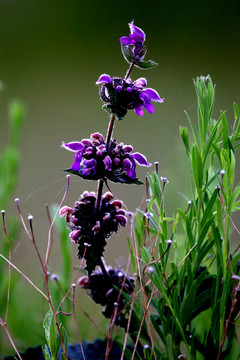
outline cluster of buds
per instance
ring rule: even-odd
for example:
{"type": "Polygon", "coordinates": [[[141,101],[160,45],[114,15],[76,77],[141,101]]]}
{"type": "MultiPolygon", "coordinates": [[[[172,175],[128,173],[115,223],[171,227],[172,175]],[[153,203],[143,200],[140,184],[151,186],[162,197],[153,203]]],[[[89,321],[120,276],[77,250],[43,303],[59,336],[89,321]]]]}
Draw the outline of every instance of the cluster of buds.
{"type": "Polygon", "coordinates": [[[101,207],[96,211],[97,196],[95,192],[91,192],[85,191],[75,203],[73,208],[66,206],[62,207],[59,212],[60,216],[65,216],[67,222],[70,229],[72,230],[69,236],[72,241],[78,244],[78,254],[79,258],[85,258],[86,262],[86,268],[90,274],[95,269],[96,265],[100,265],[101,258],[106,244],[106,240],[113,232],[117,232],[120,226],[125,226],[127,222],[126,211],[122,208],[123,204],[121,200],[114,200],[113,196],[110,192],[106,192],[101,198],[101,207]]]}
{"type": "Polygon", "coordinates": [[[154,107],[151,101],[163,102],[156,90],[150,88],[146,88],[147,84],[147,80],[144,78],[140,78],[133,82],[132,82],[130,78],[124,79],[117,77],[111,77],[106,74],[102,74],[99,78],[96,84],[101,85],[99,93],[100,93],[101,100],[107,104],[104,107],[106,110],[112,113],[120,120],[125,116],[128,110],[134,110],[137,115],[144,116],[143,107],[150,113],[154,113],[154,107]]]}
{"type": "Polygon", "coordinates": [[[150,166],[151,164],[147,162],[145,156],[137,152],[132,154],[133,148],[131,145],[124,145],[122,142],[118,144],[115,139],[111,140],[108,146],[105,141],[103,135],[97,132],[90,135],[90,139],[83,139],[82,141],[78,142],[63,143],[62,146],[66,149],[75,152],[74,161],[70,169],[66,170],[87,179],[94,180],[107,178],[112,181],[116,182],[129,183],[136,182],[136,162],[142,166],[150,166]]]}
{"type": "MultiPolygon", "coordinates": [[[[107,318],[111,318],[113,314],[115,306],[117,306],[117,313],[119,314],[123,309],[126,303],[126,297],[121,293],[123,292],[130,296],[134,289],[135,285],[134,278],[126,276],[123,271],[119,269],[114,269],[109,266],[106,270],[108,276],[104,276],[101,270],[95,271],[88,277],[84,276],[79,279],[78,284],[81,288],[87,289],[89,294],[96,303],[106,307],[104,308],[103,315],[107,318]]],[[[122,318],[122,316],[118,316],[117,319],[119,322],[122,318]]]]}

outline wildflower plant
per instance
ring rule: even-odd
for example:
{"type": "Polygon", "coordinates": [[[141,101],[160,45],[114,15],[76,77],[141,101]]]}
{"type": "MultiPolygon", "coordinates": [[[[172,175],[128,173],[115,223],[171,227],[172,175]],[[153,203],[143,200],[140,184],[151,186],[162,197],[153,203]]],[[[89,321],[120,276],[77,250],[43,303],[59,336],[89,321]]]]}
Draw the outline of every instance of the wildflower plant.
{"type": "MultiPolygon", "coordinates": [[[[147,167],[151,165],[141,153],[133,152],[133,146],[118,141],[112,136],[116,120],[124,120],[130,110],[134,110],[137,116],[144,116],[144,109],[151,114],[155,111],[152,101],[163,102],[156,90],[147,87],[147,79],[131,80],[133,68],[150,69],[157,65],[153,60],[146,60],[145,33],[133,21],[129,24],[130,34],[120,38],[121,49],[125,59],[130,65],[124,77],[112,77],[104,72],[97,80],[100,97],[104,103],[103,107],[110,115],[106,138],[98,132],[91,134],[89,138],[63,143],[61,147],[74,153],[71,164],[65,171],[86,180],[97,181],[96,192],[86,190],[78,197],[73,205],[60,205],[57,211],[60,216],[56,223],[60,231],[66,278],[70,279],[68,269],[71,264],[68,248],[64,244],[71,241],[76,248],[80,264],[74,283],[64,290],[64,298],[53,299],[49,283],[48,262],[50,256],[52,221],[50,227],[49,238],[45,261],[41,257],[37,249],[30,217],[30,232],[25,228],[38,254],[44,275],[46,291],[38,290],[47,301],[50,307],[43,324],[47,343],[43,350],[46,360],[56,359],[62,346],[61,359],[68,359],[68,337],[61,317],[72,314],[62,310],[66,299],[70,301],[78,335],[75,308],[75,288],[85,289],[95,303],[103,307],[102,313],[109,321],[105,360],[109,357],[112,342],[118,345],[122,352],[121,359],[157,360],[196,359],[235,359],[240,355],[237,340],[237,329],[239,325],[240,297],[240,258],[239,247],[231,243],[232,232],[239,238],[240,232],[232,215],[240,210],[240,185],[235,184],[235,154],[240,145],[240,123],[238,106],[234,103],[234,122],[231,130],[224,111],[217,120],[213,118],[215,89],[210,76],[200,76],[194,82],[197,99],[197,124],[186,114],[190,126],[191,136],[188,127],[179,127],[190,171],[191,197],[184,196],[186,203],[183,209],[178,207],[175,214],[169,218],[165,205],[165,197],[169,181],[165,176],[159,175],[158,162],[154,171],[146,176],[146,204],[134,213],[128,212],[123,202],[110,192],[109,181],[121,184],[138,185],[142,183],[136,176],[137,164],[147,167]],[[131,230],[128,238],[129,258],[127,269],[109,266],[104,261],[104,250],[113,233],[119,232],[129,221],[131,230]],[[121,329],[121,336],[115,335],[114,328],[121,329]],[[79,277],[80,269],[84,274],[79,277]]],[[[59,281],[58,275],[52,275],[50,280],[59,281]]],[[[79,338],[81,350],[84,358],[83,346],[79,338]]]]}

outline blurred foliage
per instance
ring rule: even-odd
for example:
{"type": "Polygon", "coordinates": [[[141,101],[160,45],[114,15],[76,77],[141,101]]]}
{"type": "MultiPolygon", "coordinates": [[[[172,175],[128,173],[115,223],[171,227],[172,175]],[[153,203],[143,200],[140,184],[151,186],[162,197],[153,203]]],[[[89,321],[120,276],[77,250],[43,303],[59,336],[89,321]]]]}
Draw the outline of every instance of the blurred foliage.
{"type": "MultiPolygon", "coordinates": [[[[10,128],[9,143],[6,148],[1,150],[0,157],[0,206],[1,210],[6,210],[12,198],[13,193],[18,183],[20,158],[19,153],[19,149],[21,133],[25,112],[23,105],[17,101],[12,101],[9,107],[9,126],[10,128]]],[[[0,265],[0,317],[3,318],[5,313],[7,304],[8,282],[9,281],[7,268],[9,267],[1,258],[0,265]]],[[[20,226],[19,221],[15,218],[8,219],[6,215],[8,226],[8,237],[11,248],[13,248],[20,233],[20,226]]],[[[0,253],[8,258],[8,241],[1,231],[0,246],[0,253]]],[[[11,277],[11,295],[14,296],[17,283],[18,276],[15,272],[11,277]]],[[[1,336],[0,338],[0,348],[3,347],[1,336]]],[[[10,314],[9,318],[10,324],[13,319],[10,314]]],[[[16,325],[14,320],[12,326],[16,325]]]]}

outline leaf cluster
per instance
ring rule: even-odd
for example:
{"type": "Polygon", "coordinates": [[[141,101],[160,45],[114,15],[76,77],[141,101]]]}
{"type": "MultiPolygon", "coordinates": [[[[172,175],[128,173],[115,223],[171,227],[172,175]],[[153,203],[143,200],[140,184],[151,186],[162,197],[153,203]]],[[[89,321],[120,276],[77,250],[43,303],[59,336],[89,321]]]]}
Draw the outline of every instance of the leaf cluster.
{"type": "MultiPolygon", "coordinates": [[[[235,162],[235,151],[239,147],[240,133],[240,124],[238,107],[234,103],[234,113],[235,117],[232,131],[230,131],[225,112],[221,112],[218,120],[213,119],[213,109],[215,90],[210,77],[199,77],[194,83],[198,102],[198,121],[196,126],[187,114],[194,142],[190,144],[187,127],[180,127],[180,132],[191,169],[191,179],[192,195],[185,209],[178,208],[176,214],[171,218],[165,215],[164,194],[167,189],[156,172],[148,176],[151,197],[146,212],[140,210],[136,218],[134,230],[136,249],[129,243],[133,271],[140,271],[139,286],[150,299],[152,294],[151,309],[147,313],[143,328],[147,328],[154,340],[155,358],[172,360],[184,353],[187,359],[231,359],[237,329],[236,322],[239,316],[240,296],[235,277],[240,275],[240,253],[231,249],[230,226],[233,212],[239,211],[240,186],[234,184],[235,162]]],[[[140,297],[138,301],[143,305],[135,312],[141,318],[146,308],[146,303],[140,297]]],[[[150,340],[141,333],[141,341],[152,346],[150,340]]]]}

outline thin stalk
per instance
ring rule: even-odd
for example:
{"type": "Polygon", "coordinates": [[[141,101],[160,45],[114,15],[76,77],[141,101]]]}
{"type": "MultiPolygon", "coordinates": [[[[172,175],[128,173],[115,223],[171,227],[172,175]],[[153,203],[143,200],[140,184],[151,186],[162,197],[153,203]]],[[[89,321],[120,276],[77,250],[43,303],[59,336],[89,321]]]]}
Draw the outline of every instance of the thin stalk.
{"type": "Polygon", "coordinates": [[[81,350],[82,355],[83,359],[84,360],[85,360],[85,356],[82,344],[82,341],[81,341],[78,329],[77,322],[75,307],[75,289],[76,285],[74,283],[72,286],[72,299],[73,313],[75,326],[78,339],[81,350]]]}
{"type": "MultiPolygon", "coordinates": [[[[9,262],[8,267],[8,283],[7,300],[6,309],[4,322],[6,325],[7,321],[8,313],[10,297],[11,278],[11,266],[9,262]]],[[[9,261],[11,261],[11,249],[10,244],[6,227],[5,220],[5,211],[3,210],[1,211],[2,215],[2,219],[4,232],[7,240],[8,245],[9,257],[9,261]]]]}
{"type": "Polygon", "coordinates": [[[109,124],[108,127],[107,135],[106,146],[107,150],[108,150],[111,138],[113,131],[115,120],[115,115],[112,114],[110,118],[109,124]]]}
{"type": "Polygon", "coordinates": [[[132,70],[135,64],[135,62],[133,61],[130,66],[125,76],[125,80],[129,77],[132,70]]]}
{"type": "Polygon", "coordinates": [[[26,275],[11,262],[7,259],[1,254],[0,253],[0,257],[1,257],[16,270],[33,286],[47,301],[49,301],[48,297],[30,280],[26,275]]]}

